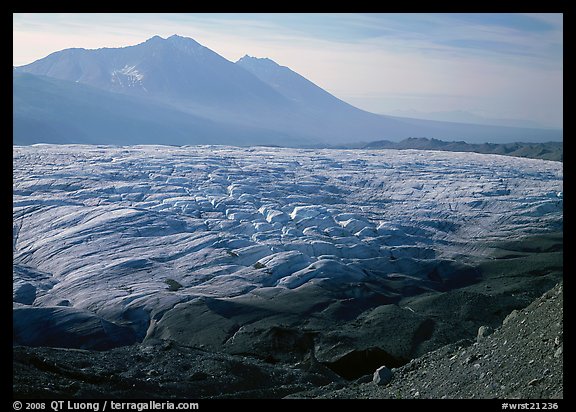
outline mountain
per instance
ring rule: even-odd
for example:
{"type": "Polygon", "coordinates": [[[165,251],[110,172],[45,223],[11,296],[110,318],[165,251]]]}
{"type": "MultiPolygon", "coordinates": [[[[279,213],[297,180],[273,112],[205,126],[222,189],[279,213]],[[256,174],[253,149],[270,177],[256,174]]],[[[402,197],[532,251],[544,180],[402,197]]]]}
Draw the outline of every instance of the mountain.
{"type": "MultiPolygon", "coordinates": [[[[79,83],[73,83],[44,76],[38,76],[25,73],[13,73],[13,124],[14,144],[55,143],[110,144],[171,144],[176,145],[221,143],[235,145],[264,144],[273,139],[287,139],[287,135],[273,131],[215,121],[178,110],[151,100],[113,93],[79,83]]],[[[303,144],[307,141],[294,139],[295,144],[303,144]]]]}
{"type": "Polygon", "coordinates": [[[293,102],[305,105],[310,109],[319,108],[338,110],[350,110],[360,112],[364,112],[356,108],[332,95],[297,73],[286,67],[280,65],[268,58],[257,58],[246,55],[235,63],[250,72],[279,93],[293,102]]]}
{"type": "Polygon", "coordinates": [[[293,71],[268,59],[259,59],[247,56],[233,63],[191,39],[174,35],[166,39],[156,36],[140,44],[121,48],[106,48],[94,50],[70,49],[59,51],[28,65],[14,68],[14,144],[45,142],[49,133],[52,142],[78,142],[86,139],[101,142],[112,140],[118,144],[158,141],[168,144],[222,143],[243,145],[264,144],[323,146],[356,142],[366,142],[385,139],[398,140],[410,137],[423,137],[465,140],[469,142],[502,141],[545,141],[562,139],[562,131],[471,125],[378,115],[361,110],[339,99],[293,71]],[[33,78],[17,77],[23,73],[40,77],[34,81],[45,85],[34,92],[24,84],[33,78]],[[73,107],[63,108],[62,103],[74,99],[73,107]],[[49,105],[56,95],[59,105],[49,105]],[[49,82],[47,78],[56,79],[61,82],[49,82]],[[90,88],[73,88],[80,85],[90,88]]]}
{"type": "Polygon", "coordinates": [[[138,45],[120,48],[104,48],[95,50],[69,49],[54,53],[29,65],[21,67],[17,71],[57,78],[63,80],[78,82],[106,90],[129,95],[150,97],[171,102],[180,102],[225,105],[236,108],[248,102],[252,105],[282,105],[284,99],[249,73],[238,69],[236,65],[193,40],[174,35],[165,40],[156,36],[138,45]]]}

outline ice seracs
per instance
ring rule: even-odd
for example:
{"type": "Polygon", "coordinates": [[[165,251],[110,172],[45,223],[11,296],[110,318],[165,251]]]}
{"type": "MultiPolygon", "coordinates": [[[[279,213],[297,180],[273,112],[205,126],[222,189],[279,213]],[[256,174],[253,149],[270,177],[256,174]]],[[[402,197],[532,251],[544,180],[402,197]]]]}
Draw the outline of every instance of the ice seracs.
{"type": "MultiPolygon", "coordinates": [[[[392,300],[409,291],[460,284],[454,276],[472,276],[463,267],[466,255],[483,255],[482,242],[563,228],[563,179],[562,163],[470,153],[382,150],[378,151],[301,150],[273,148],[135,146],[131,147],[37,145],[13,147],[13,302],[18,311],[15,322],[52,316],[56,332],[70,327],[72,331],[86,330],[104,346],[141,339],[168,313],[188,302],[193,306],[207,298],[224,300],[271,289],[297,293],[316,283],[352,296],[359,293],[358,283],[383,291],[392,300]],[[174,290],[166,286],[171,282],[182,286],[174,290]],[[105,337],[107,330],[117,335],[105,337]]],[[[36,338],[17,325],[24,340],[36,338]]]]}

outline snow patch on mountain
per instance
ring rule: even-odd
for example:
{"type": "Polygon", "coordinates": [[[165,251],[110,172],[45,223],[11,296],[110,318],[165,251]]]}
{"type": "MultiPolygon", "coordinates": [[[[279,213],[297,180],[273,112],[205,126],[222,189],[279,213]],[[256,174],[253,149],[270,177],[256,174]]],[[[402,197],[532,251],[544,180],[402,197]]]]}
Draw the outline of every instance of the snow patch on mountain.
{"type": "Polygon", "coordinates": [[[126,65],[121,69],[116,69],[112,71],[111,78],[111,82],[117,84],[121,87],[129,87],[142,86],[142,80],[144,79],[144,75],[137,70],[135,65],[131,66],[126,65]]]}

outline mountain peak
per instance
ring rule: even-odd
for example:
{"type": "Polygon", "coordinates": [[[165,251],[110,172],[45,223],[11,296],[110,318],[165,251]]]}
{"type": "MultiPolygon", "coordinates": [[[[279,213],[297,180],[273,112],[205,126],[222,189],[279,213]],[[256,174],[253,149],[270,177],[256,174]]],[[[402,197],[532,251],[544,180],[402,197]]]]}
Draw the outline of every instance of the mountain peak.
{"type": "Polygon", "coordinates": [[[156,35],[146,40],[145,43],[158,43],[163,41],[166,39],[164,39],[158,35],[156,35]]]}
{"type": "Polygon", "coordinates": [[[261,58],[250,56],[246,54],[235,63],[246,66],[255,66],[257,65],[261,67],[282,67],[272,60],[268,58],[261,58]]]}
{"type": "Polygon", "coordinates": [[[181,36],[176,34],[170,36],[165,40],[167,41],[174,44],[190,44],[201,45],[193,39],[188,37],[181,36]]]}
{"type": "Polygon", "coordinates": [[[216,54],[213,52],[193,39],[188,37],[185,37],[174,34],[175,35],[170,36],[165,40],[166,44],[181,52],[189,54],[199,55],[216,54]]]}
{"type": "Polygon", "coordinates": [[[166,38],[156,35],[145,41],[145,44],[156,44],[171,45],[178,49],[185,50],[205,48],[203,46],[191,38],[180,36],[175,34],[166,38]]]}
{"type": "Polygon", "coordinates": [[[170,36],[166,39],[169,40],[187,39],[191,39],[189,38],[187,38],[183,36],[181,36],[177,34],[174,34],[170,36]]]}

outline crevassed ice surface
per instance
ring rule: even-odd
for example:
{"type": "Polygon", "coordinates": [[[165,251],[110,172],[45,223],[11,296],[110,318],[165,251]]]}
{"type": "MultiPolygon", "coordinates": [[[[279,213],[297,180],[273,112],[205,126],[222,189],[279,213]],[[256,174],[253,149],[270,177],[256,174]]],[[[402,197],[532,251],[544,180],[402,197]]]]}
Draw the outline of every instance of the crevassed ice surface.
{"type": "Polygon", "coordinates": [[[181,147],[147,146],[126,147],[39,145],[13,148],[13,229],[14,297],[18,305],[49,306],[71,306],[113,321],[130,321],[125,312],[137,310],[150,316],[159,316],[178,303],[204,296],[227,297],[240,295],[262,286],[294,289],[314,279],[328,278],[335,282],[355,282],[398,274],[416,275],[422,262],[483,253],[483,240],[514,237],[562,228],[563,165],[558,162],[469,153],[418,151],[304,150],[273,148],[237,148],[218,146],[181,147]],[[181,289],[168,291],[167,279],[180,283],[181,289]]]}

